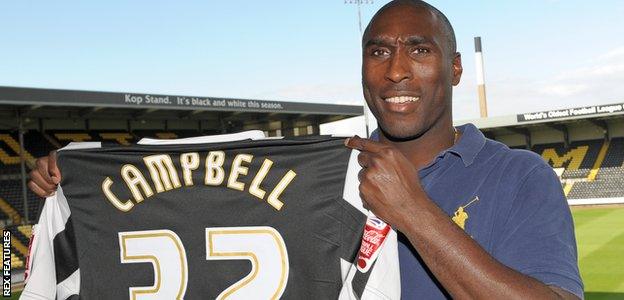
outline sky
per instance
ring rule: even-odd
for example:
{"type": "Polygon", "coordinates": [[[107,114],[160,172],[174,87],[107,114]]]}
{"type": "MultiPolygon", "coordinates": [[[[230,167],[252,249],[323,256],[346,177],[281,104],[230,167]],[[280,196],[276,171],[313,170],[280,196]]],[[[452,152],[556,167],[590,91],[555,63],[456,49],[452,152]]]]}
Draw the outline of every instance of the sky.
{"type": "MultiPolygon", "coordinates": [[[[138,0],[137,1],[13,1],[0,4],[0,86],[12,86],[223,97],[361,105],[363,101],[361,86],[361,52],[357,5],[344,0],[292,1],[279,0],[269,1],[234,0],[222,1],[182,1],[138,0]]],[[[428,1],[447,15],[454,27],[464,68],[461,84],[453,90],[454,120],[479,118],[475,72],[474,36],[482,36],[489,115],[494,116],[561,108],[624,102],[624,0],[583,1],[579,0],[467,1],[435,0],[428,1]]],[[[362,27],[366,25],[375,12],[388,1],[370,0],[361,5],[362,27]]],[[[361,128],[362,118],[333,125],[331,130],[361,128]]]]}

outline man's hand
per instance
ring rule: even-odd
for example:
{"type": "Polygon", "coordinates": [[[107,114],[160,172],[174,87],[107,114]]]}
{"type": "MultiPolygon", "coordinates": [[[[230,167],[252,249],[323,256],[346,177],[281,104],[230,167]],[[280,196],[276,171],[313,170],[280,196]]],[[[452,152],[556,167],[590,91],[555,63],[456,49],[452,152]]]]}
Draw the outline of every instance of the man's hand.
{"type": "Polygon", "coordinates": [[[366,139],[355,136],[344,143],[347,147],[361,151],[358,157],[358,162],[362,168],[358,176],[360,182],[359,191],[364,204],[378,217],[382,219],[400,231],[406,228],[414,214],[414,210],[417,205],[417,201],[427,199],[424,191],[421,186],[417,171],[411,162],[396,148],[366,139]]]}
{"type": "Polygon", "coordinates": [[[36,167],[29,173],[30,179],[28,186],[31,190],[40,197],[47,197],[53,195],[57,188],[57,186],[61,180],[61,173],[57,166],[56,155],[56,151],[51,151],[48,156],[39,158],[36,161],[36,167]]]}
{"type": "Polygon", "coordinates": [[[358,161],[363,168],[359,174],[361,197],[367,206],[380,218],[405,235],[436,278],[450,294],[454,298],[547,299],[579,299],[576,296],[560,288],[549,286],[537,280],[505,266],[492,257],[482,247],[455,224],[451,220],[434,202],[430,200],[422,188],[416,167],[396,148],[356,136],[347,140],[344,144],[350,148],[360,150],[358,161]]]}

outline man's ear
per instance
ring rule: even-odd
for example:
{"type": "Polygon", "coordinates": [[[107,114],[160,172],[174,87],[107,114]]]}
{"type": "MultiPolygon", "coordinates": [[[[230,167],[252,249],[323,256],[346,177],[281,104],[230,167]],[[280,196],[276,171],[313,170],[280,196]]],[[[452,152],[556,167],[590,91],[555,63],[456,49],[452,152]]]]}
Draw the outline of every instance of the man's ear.
{"type": "Polygon", "coordinates": [[[462,64],[461,61],[461,54],[457,51],[454,56],[452,64],[453,66],[453,77],[452,84],[455,86],[459,84],[463,70],[462,64]]]}

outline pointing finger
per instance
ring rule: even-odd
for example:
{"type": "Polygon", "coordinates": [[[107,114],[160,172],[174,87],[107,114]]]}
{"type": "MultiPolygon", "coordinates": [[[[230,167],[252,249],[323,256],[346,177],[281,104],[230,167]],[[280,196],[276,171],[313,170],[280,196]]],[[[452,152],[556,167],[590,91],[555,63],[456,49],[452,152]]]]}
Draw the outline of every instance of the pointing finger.
{"type": "Polygon", "coordinates": [[[353,137],[346,140],[345,145],[346,146],[352,149],[369,152],[377,153],[381,151],[385,146],[378,142],[373,141],[369,139],[363,139],[356,135],[353,137]]]}

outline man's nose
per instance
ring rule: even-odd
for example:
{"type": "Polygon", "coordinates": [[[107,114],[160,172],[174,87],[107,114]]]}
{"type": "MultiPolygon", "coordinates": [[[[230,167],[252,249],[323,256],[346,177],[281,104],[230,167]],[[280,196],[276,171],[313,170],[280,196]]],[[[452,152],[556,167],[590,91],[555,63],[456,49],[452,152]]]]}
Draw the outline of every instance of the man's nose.
{"type": "Polygon", "coordinates": [[[398,83],[404,80],[408,80],[412,78],[412,73],[407,62],[406,58],[401,53],[397,53],[392,56],[391,60],[386,73],[385,78],[395,83],[398,83]]]}

